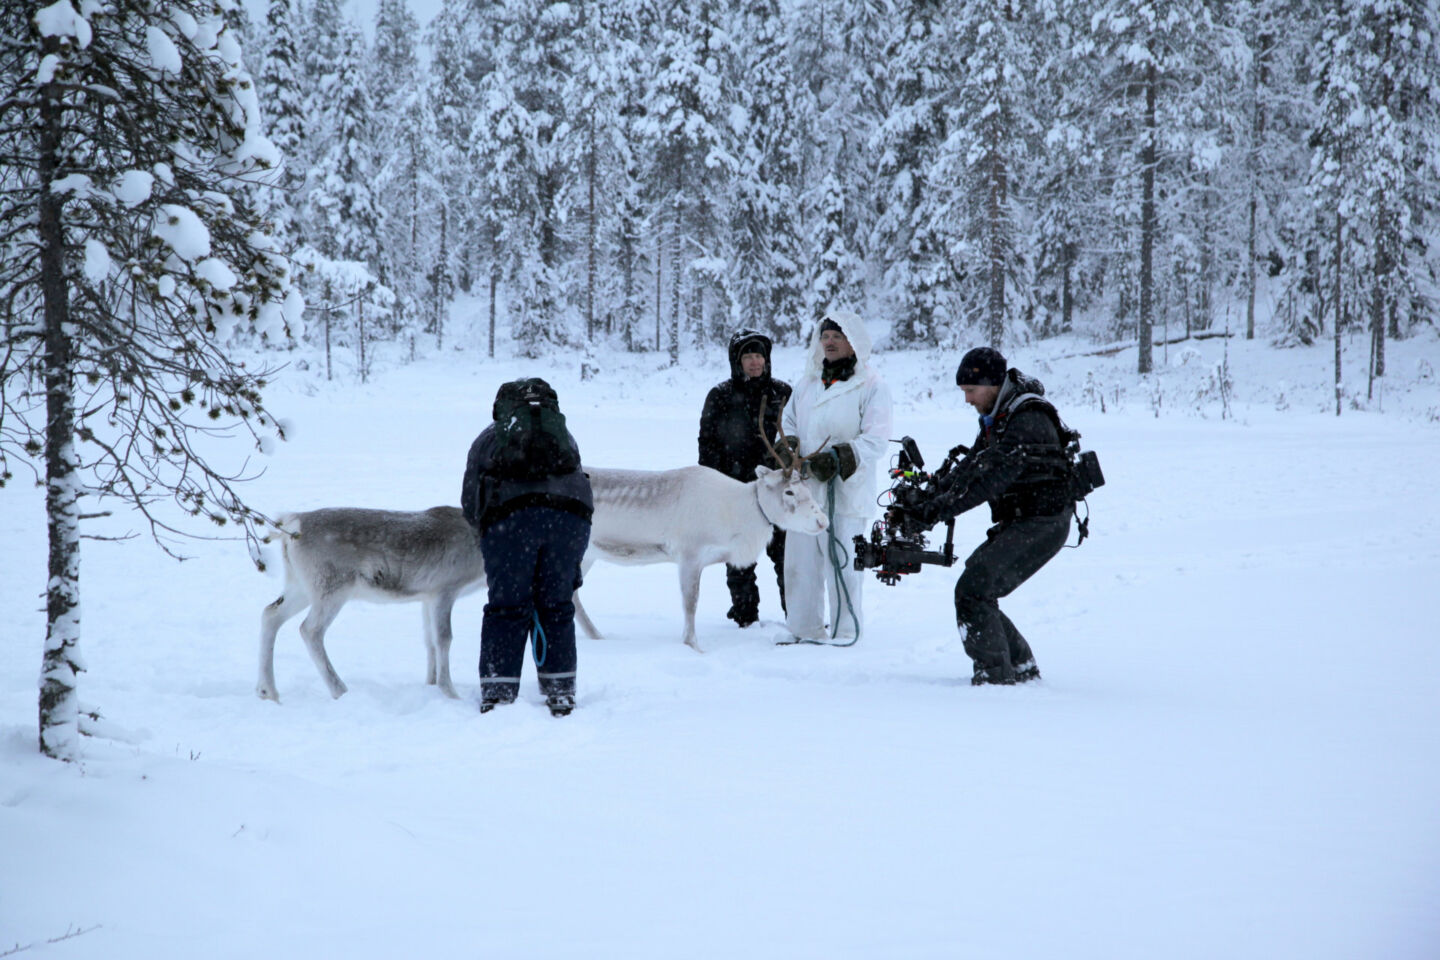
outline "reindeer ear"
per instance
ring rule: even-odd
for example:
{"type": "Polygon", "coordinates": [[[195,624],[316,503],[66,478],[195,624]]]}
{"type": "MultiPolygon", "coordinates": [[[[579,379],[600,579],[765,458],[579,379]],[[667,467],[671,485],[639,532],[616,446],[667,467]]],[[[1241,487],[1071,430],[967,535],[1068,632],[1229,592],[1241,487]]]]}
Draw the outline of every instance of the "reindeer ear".
{"type": "Polygon", "coordinates": [[[755,473],[757,478],[763,478],[774,471],[770,468],[762,464],[756,466],[755,473]]]}

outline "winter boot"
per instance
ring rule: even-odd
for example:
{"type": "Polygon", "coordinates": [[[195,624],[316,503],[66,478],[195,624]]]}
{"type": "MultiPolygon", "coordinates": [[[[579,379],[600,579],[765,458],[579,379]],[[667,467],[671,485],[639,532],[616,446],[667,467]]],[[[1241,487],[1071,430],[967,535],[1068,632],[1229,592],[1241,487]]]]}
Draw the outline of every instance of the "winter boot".
{"type": "MultiPolygon", "coordinates": [[[[971,680],[971,686],[996,685],[1012,685],[1016,683],[1015,676],[1005,676],[1002,668],[996,666],[986,667],[976,663],[971,680]]],[[[1038,676],[1038,669],[1035,674],[1038,676]]]]}
{"type": "Polygon", "coordinates": [[[557,717],[567,716],[573,711],[575,704],[573,695],[565,694],[550,694],[546,700],[546,704],[552,716],[557,717]]]}
{"type": "Polygon", "coordinates": [[[497,706],[510,704],[514,702],[514,697],[499,696],[486,694],[482,696],[479,708],[479,713],[484,714],[493,711],[497,706]]]}
{"type": "Polygon", "coordinates": [[[1041,675],[1037,665],[1033,659],[1031,659],[1015,666],[1015,683],[1021,684],[1041,679],[1041,675]]]}

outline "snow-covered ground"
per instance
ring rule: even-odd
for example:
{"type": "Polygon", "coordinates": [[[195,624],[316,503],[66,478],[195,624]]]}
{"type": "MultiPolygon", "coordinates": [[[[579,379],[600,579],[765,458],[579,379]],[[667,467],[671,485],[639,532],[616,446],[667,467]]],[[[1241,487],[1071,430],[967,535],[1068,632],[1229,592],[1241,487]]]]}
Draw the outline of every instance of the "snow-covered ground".
{"type": "MultiPolygon", "coordinates": [[[[0,950],[33,944],[33,956],[107,958],[517,957],[1278,958],[1433,958],[1440,954],[1440,648],[1432,593],[1440,582],[1439,342],[1430,334],[1392,347],[1385,396],[1334,417],[1330,345],[1292,352],[1232,341],[1229,417],[1210,377],[1226,351],[1219,339],[1157,349],[1157,387],[1136,380],[1133,355],[1055,359],[1084,345],[1047,343],[1011,358],[1048,382],[1066,417],[1100,453],[1109,484],[1091,498],[1093,539],[1059,557],[1004,605],[1033,642],[1045,680],[1023,688],[974,688],[952,618],[953,571],[930,569],[894,588],[867,583],[868,634],[855,649],[772,646],[774,627],[735,629],[718,569],[706,574],[697,624],[703,656],[683,646],[675,568],[595,568],[581,594],[606,639],[581,642],[578,710],[560,721],[543,710],[529,670],[520,703],[481,718],[473,702],[482,595],[456,606],[456,702],[425,686],[418,607],[353,605],[329,631],[329,652],[351,692],[332,702],[288,623],[276,651],[280,706],[254,697],[259,610],[280,591],[235,542],[193,544],[195,559],[179,565],[142,540],[84,545],[82,699],[101,708],[118,739],[87,739],[82,764],[54,764],[35,753],[36,682],[43,636],[44,524],[38,491],[0,492],[0,623],[0,950]]],[[[253,490],[256,504],[274,511],[336,505],[414,508],[456,501],[465,453],[502,379],[536,372],[554,382],[589,463],[661,468],[692,462],[703,391],[725,374],[719,351],[667,369],[656,356],[600,355],[598,378],[581,383],[578,358],[488,361],[474,348],[406,366],[383,358],[368,386],[292,370],[268,398],[297,428],[253,490]]],[[[897,425],[932,458],[974,434],[946,353],[878,356],[897,397],[897,425]]],[[[987,523],[972,513],[957,525],[957,547],[968,551],[987,523]]],[[[762,566],[763,614],[778,617],[773,579],[762,566]]],[[[780,350],[777,374],[799,371],[799,350],[780,350]]]]}

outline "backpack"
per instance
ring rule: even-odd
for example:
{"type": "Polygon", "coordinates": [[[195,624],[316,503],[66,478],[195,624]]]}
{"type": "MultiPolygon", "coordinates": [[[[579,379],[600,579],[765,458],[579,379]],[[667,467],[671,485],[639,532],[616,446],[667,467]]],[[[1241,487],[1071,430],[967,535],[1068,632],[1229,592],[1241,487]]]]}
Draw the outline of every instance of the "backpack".
{"type": "Polygon", "coordinates": [[[560,412],[557,394],[542,378],[528,378],[505,383],[498,391],[492,412],[497,440],[493,461],[493,472],[503,479],[533,481],[574,471],[580,467],[579,453],[570,441],[564,415],[560,412]]]}
{"type": "Polygon", "coordinates": [[[1061,450],[1058,456],[1053,455],[1057,466],[1064,475],[1071,499],[1078,501],[1083,500],[1098,487],[1104,485],[1105,480],[1095,451],[1080,451],[1081,434],[1066,424],[1060,417],[1057,410],[1040,392],[1021,394],[1009,403],[1002,419],[1006,422],[1021,406],[1033,404],[1043,411],[1055,426],[1059,439],[1061,450]]]}

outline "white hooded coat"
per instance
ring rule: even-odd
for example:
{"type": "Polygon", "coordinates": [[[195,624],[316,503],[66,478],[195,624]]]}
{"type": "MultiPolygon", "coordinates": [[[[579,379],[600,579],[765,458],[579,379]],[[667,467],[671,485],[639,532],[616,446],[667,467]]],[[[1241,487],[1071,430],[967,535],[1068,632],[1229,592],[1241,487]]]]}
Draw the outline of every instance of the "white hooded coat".
{"type": "MultiPolygon", "coordinates": [[[[888,463],[888,447],[892,432],[892,398],[888,387],[870,365],[872,340],[860,317],[848,311],[834,311],[826,317],[840,326],[856,354],[856,370],[849,380],[837,382],[826,388],[821,379],[823,360],[818,323],[812,332],[806,369],[784,411],[782,434],[798,437],[800,453],[811,454],[843,442],[851,445],[857,461],[856,472],[837,485],[835,515],[868,520],[878,511],[876,479],[880,465],[888,463]]],[[[807,482],[818,503],[826,504],[825,484],[812,478],[807,482]]]]}
{"type": "Polygon", "coordinates": [[[876,480],[879,465],[886,462],[892,423],[892,399],[888,388],[870,365],[871,339],[860,318],[850,312],[833,312],[826,318],[838,324],[856,353],[856,365],[853,375],[826,388],[821,378],[823,362],[819,325],[812,332],[810,354],[804,375],[798,380],[782,421],[783,434],[798,437],[800,452],[810,454],[847,442],[853,450],[857,463],[855,472],[842,482],[837,476],[827,484],[811,478],[805,481],[819,504],[827,504],[830,488],[835,494],[832,523],[826,532],[814,537],[790,533],[786,540],[785,567],[788,636],[808,641],[846,644],[858,640],[863,626],[863,574],[853,569],[853,537],[867,533],[871,516],[878,510],[876,480]]]}

